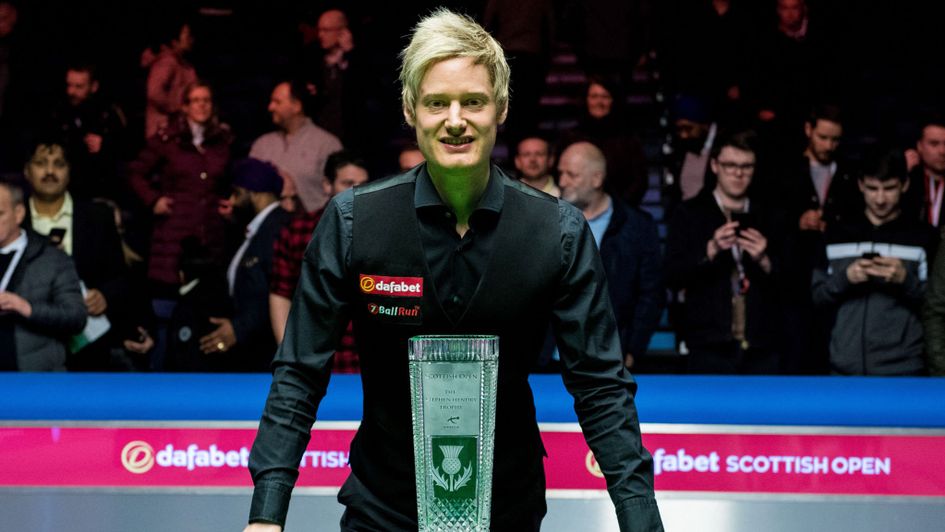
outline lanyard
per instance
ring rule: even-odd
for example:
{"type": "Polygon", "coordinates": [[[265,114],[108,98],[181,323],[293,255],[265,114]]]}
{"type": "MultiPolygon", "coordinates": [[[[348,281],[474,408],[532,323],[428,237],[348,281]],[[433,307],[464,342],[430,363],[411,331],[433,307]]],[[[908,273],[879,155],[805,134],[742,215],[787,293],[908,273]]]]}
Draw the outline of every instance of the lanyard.
{"type": "MultiPolygon", "coordinates": [[[[737,243],[732,246],[731,251],[736,266],[737,276],[737,280],[733,280],[733,284],[732,288],[733,294],[743,295],[747,293],[750,285],[742,260],[742,252],[737,243]]],[[[729,212],[724,206],[722,201],[717,191],[713,191],[713,195],[719,207],[725,216],[727,222],[731,220],[729,212]]],[[[743,212],[749,212],[749,200],[747,197],[744,201],[743,212]]]]}
{"type": "Polygon", "coordinates": [[[936,181],[934,177],[929,174],[928,179],[929,190],[928,188],[928,198],[929,206],[928,219],[929,223],[938,228],[943,197],[943,191],[945,191],[945,182],[941,182],[936,187],[936,181]]]}

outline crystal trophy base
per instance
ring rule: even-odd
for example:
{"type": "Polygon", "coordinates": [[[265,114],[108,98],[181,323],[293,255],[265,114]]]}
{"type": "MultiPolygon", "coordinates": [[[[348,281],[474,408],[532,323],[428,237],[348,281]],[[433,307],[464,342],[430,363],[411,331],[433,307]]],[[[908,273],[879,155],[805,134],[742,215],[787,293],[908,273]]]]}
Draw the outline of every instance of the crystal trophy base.
{"type": "Polygon", "coordinates": [[[496,390],[498,363],[498,336],[419,336],[409,339],[409,358],[419,532],[435,532],[488,531],[490,519],[496,390]]]}

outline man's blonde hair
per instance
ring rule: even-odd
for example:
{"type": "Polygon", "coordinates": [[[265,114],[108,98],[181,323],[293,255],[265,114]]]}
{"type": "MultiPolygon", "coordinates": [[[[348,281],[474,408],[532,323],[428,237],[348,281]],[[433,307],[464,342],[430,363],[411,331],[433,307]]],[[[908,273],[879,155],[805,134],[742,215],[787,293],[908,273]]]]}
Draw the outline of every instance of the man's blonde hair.
{"type": "Polygon", "coordinates": [[[483,65],[487,70],[493,86],[493,97],[500,115],[507,109],[509,98],[510,70],[501,46],[491,35],[470,17],[457,14],[445,8],[439,8],[419,22],[413,31],[410,43],[400,54],[402,62],[399,76],[402,87],[402,100],[404,109],[410,116],[414,116],[421,83],[428,70],[437,62],[458,57],[471,58],[475,64],[483,65]]]}

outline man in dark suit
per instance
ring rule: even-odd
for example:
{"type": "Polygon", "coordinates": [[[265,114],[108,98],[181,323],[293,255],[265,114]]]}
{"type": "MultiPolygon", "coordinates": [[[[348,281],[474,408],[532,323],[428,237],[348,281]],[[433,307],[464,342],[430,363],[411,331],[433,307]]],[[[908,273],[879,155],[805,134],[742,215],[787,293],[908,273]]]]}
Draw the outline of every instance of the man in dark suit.
{"type": "Polygon", "coordinates": [[[123,329],[122,297],[127,288],[127,278],[120,238],[115,223],[113,211],[106,205],[73,197],[68,190],[70,182],[70,165],[64,147],[57,142],[45,141],[37,144],[24,169],[24,174],[31,188],[32,194],[28,201],[24,226],[48,237],[51,243],[72,257],[80,279],[85,287],[84,300],[89,317],[107,319],[110,327],[106,335],[88,339],[92,342],[84,347],[74,344],[67,364],[71,370],[104,370],[109,368],[109,349],[123,329]]]}
{"type": "Polygon", "coordinates": [[[272,164],[250,158],[239,162],[234,167],[233,191],[231,197],[234,218],[237,223],[247,222],[245,239],[230,261],[227,271],[227,280],[234,311],[233,318],[214,317],[209,320],[218,327],[200,339],[200,349],[207,354],[235,351],[229,355],[233,363],[228,366],[235,370],[267,372],[276,348],[269,317],[269,278],[271,273],[273,245],[281,229],[289,219],[289,213],[278,205],[284,181],[272,164]]]}

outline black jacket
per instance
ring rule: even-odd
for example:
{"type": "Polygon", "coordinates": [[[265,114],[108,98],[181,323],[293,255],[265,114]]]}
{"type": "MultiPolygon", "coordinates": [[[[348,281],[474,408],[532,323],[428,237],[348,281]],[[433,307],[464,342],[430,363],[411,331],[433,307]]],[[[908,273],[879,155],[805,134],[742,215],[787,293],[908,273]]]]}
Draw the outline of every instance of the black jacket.
{"type": "MultiPolygon", "coordinates": [[[[732,341],[732,274],[736,267],[731,251],[720,251],[711,262],[706,255],[707,244],[718,228],[727,221],[711,192],[705,191],[699,195],[683,203],[677,209],[670,224],[667,241],[665,268],[668,287],[683,293],[684,303],[677,327],[682,338],[691,347],[732,341]]],[[[746,338],[753,347],[776,348],[780,323],[775,282],[778,273],[781,243],[779,236],[781,220],[775,213],[769,211],[759,202],[752,201],[750,205],[756,227],[768,240],[767,254],[772,263],[772,271],[768,275],[743,251],[742,260],[750,286],[746,298],[746,338]]]]}

